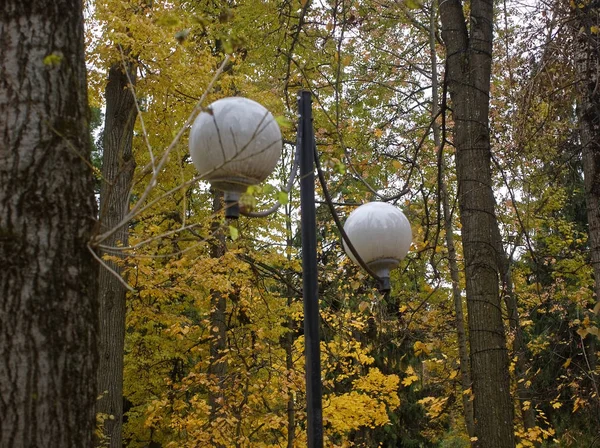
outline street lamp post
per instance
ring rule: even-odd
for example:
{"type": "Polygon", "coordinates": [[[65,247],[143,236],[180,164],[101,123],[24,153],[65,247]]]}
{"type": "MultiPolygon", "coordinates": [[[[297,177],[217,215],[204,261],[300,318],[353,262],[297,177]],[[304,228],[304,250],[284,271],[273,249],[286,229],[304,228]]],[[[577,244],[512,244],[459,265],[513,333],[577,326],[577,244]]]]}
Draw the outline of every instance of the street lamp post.
{"type": "MultiPolygon", "coordinates": [[[[282,151],[282,140],[280,131],[272,115],[258,103],[244,98],[234,97],[216,101],[197,117],[190,133],[190,152],[194,163],[203,178],[211,183],[214,188],[225,191],[226,217],[236,219],[239,215],[238,199],[247,187],[265,180],[274,168],[282,151]]],[[[323,444],[322,401],[322,388],[320,358],[319,313],[315,197],[315,146],[310,92],[300,91],[298,98],[299,117],[296,156],[299,160],[300,179],[302,255],[307,409],[307,439],[309,448],[321,448],[323,444]]],[[[357,208],[350,216],[340,232],[345,240],[343,246],[351,259],[365,268],[376,277],[382,290],[390,291],[389,270],[398,266],[400,260],[406,256],[412,239],[410,225],[402,212],[392,205],[383,203],[367,203],[357,208]]],[[[297,168],[295,160],[293,171],[297,168]]]]}
{"type": "Polygon", "coordinates": [[[297,140],[297,144],[300,150],[300,182],[303,288],[306,380],[307,414],[307,435],[309,448],[319,448],[323,446],[322,408],[322,391],[320,359],[319,314],[316,225],[314,163],[314,140],[312,118],[311,94],[303,90],[299,95],[299,120],[297,140]]]}

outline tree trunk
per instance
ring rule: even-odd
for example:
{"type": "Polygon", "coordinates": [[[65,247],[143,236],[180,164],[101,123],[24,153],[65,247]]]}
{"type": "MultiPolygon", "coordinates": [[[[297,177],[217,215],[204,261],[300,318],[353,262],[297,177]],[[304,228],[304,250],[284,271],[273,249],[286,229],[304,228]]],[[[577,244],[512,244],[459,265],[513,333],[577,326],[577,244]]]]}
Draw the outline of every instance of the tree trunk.
{"type": "MultiPolygon", "coordinates": [[[[596,2],[590,2],[573,7],[574,15],[574,27],[577,45],[576,54],[577,69],[579,77],[578,89],[579,93],[577,112],[579,121],[579,133],[582,149],[582,158],[588,226],[588,240],[590,248],[590,261],[592,265],[594,274],[594,293],[597,303],[595,309],[597,313],[600,302],[600,89],[599,85],[600,55],[600,37],[596,28],[600,25],[600,5],[596,2]]],[[[586,341],[585,347],[586,359],[590,376],[593,383],[593,387],[597,389],[597,368],[596,341],[591,335],[586,341]]]]}
{"type": "Polygon", "coordinates": [[[0,6],[0,176],[0,447],[74,447],[91,446],[95,424],[97,345],[96,337],[98,312],[96,292],[97,265],[88,249],[96,215],[91,165],[83,29],[82,2],[78,0],[28,1],[4,0],[0,6]]]}
{"type": "MultiPolygon", "coordinates": [[[[217,419],[221,413],[224,396],[222,392],[224,379],[227,369],[227,363],[222,359],[227,345],[226,300],[225,295],[219,291],[212,291],[211,304],[210,322],[212,337],[210,344],[210,358],[209,373],[212,384],[209,395],[210,415],[210,422],[213,426],[212,427],[213,434],[219,433],[217,426],[218,424],[217,419]]],[[[215,240],[212,243],[210,254],[212,258],[220,258],[224,256],[226,251],[226,242],[224,232],[219,228],[221,223],[215,222],[212,228],[212,232],[215,240]]],[[[224,205],[223,194],[221,191],[214,191],[213,212],[217,215],[224,205]]],[[[217,448],[221,448],[224,446],[219,442],[213,440],[212,445],[217,448]]]]}
{"type": "Polygon", "coordinates": [[[600,37],[597,32],[593,32],[592,28],[599,26],[600,5],[596,2],[592,2],[583,6],[574,8],[575,20],[575,30],[578,42],[577,65],[580,81],[578,86],[579,92],[579,101],[578,110],[580,138],[582,147],[582,158],[584,174],[584,183],[587,206],[588,228],[590,251],[590,257],[594,272],[596,301],[600,301],[600,92],[598,72],[600,68],[600,37]]]}
{"type": "MultiPolygon", "coordinates": [[[[455,313],[455,322],[457,333],[461,378],[463,411],[467,433],[471,439],[474,435],[474,428],[473,403],[471,399],[471,394],[467,393],[472,387],[468,354],[468,345],[463,308],[463,301],[459,278],[459,272],[454,239],[454,230],[450,210],[448,192],[444,176],[445,169],[444,158],[440,153],[439,164],[439,191],[443,214],[443,223],[448,254],[448,261],[451,277],[452,291],[455,313]]],[[[436,119],[440,109],[439,100],[438,68],[436,46],[436,33],[437,1],[433,0],[430,16],[430,55],[432,67],[432,116],[433,122],[432,127],[435,147],[442,152],[442,139],[440,127],[436,119]]]]}
{"type": "MultiPolygon", "coordinates": [[[[291,383],[291,373],[294,368],[293,352],[294,336],[294,319],[290,316],[287,320],[287,331],[285,337],[285,341],[284,345],[286,362],[287,378],[288,382],[291,383]]],[[[289,390],[288,392],[287,409],[287,448],[293,448],[295,444],[295,427],[296,423],[295,400],[293,391],[288,383],[289,390]]],[[[286,216],[286,239],[287,259],[289,263],[292,259],[293,237],[291,207],[288,205],[285,206],[286,216]]],[[[292,281],[292,275],[291,273],[287,275],[288,286],[287,287],[287,305],[290,309],[293,304],[293,291],[289,285],[292,281]]]]}
{"type": "MultiPolygon", "coordinates": [[[[101,232],[107,231],[122,221],[129,208],[129,196],[135,164],[132,154],[132,144],[133,130],[137,113],[134,97],[129,88],[129,81],[121,63],[116,63],[110,68],[106,90],[106,107],[102,167],[102,180],[100,196],[100,222],[101,232]]],[[[124,338],[125,334],[126,290],[123,284],[106,269],[101,269],[99,273],[98,295],[99,299],[99,351],[100,355],[97,378],[99,391],[101,398],[98,402],[98,412],[111,417],[104,420],[104,439],[98,441],[100,445],[108,440],[110,448],[122,448],[122,442],[124,338]]],[[[109,246],[128,245],[128,226],[123,226],[102,243],[109,246]]],[[[129,78],[135,83],[136,69],[132,64],[128,64],[129,78]]],[[[120,274],[121,266],[107,260],[108,265],[120,274]]]]}
{"type": "Polygon", "coordinates": [[[495,202],[492,189],[489,125],[489,100],[491,67],[493,8],[492,2],[477,0],[471,1],[470,25],[468,30],[460,0],[446,0],[440,4],[442,35],[447,51],[447,80],[452,102],[458,185],[458,194],[465,265],[469,336],[471,355],[471,377],[473,382],[476,447],[487,448],[509,448],[515,446],[513,424],[513,404],[511,400],[507,350],[501,308],[497,254],[497,223],[494,210],[495,202]]]}
{"type": "MultiPolygon", "coordinates": [[[[536,426],[535,408],[531,402],[532,398],[532,393],[527,384],[526,374],[527,370],[527,364],[525,359],[527,348],[524,340],[520,322],[520,318],[517,299],[513,288],[510,261],[503,248],[502,244],[499,244],[499,264],[503,287],[503,293],[505,300],[509,321],[509,326],[514,335],[512,350],[516,357],[515,370],[517,382],[516,387],[518,398],[518,403],[523,421],[523,425],[526,430],[536,426]],[[530,402],[529,406],[524,405],[526,401],[530,402]]],[[[540,445],[536,442],[535,447],[540,445]]],[[[498,234],[498,242],[500,238],[498,234]]]]}

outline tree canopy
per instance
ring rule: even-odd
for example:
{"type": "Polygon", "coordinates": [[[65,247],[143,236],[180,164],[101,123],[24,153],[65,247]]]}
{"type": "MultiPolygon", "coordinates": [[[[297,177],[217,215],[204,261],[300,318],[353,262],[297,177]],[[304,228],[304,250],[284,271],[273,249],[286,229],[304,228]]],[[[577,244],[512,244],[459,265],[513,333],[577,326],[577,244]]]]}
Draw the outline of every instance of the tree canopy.
{"type": "MultiPolygon", "coordinates": [[[[317,183],[316,208],[324,444],[333,447],[492,447],[592,446],[599,436],[598,349],[600,300],[600,139],[597,67],[600,59],[598,8],[593,2],[518,2],[382,0],[124,0],[86,0],[84,10],[89,108],[94,112],[88,177],[95,176],[99,212],[86,242],[97,258],[100,309],[96,428],[96,446],[160,447],[298,447],[307,445],[299,180],[286,189],[296,150],[298,91],[312,92],[314,132],[320,170],[332,201],[317,183]],[[198,177],[188,150],[189,123],[214,100],[239,95],[262,103],[275,117],[283,135],[282,159],[267,182],[248,188],[239,201],[244,210],[265,210],[278,201],[282,207],[268,217],[225,219],[222,194],[198,177]],[[374,280],[346,257],[328,202],[343,220],[361,203],[386,201],[403,210],[412,225],[413,241],[409,255],[391,275],[391,293],[381,295],[374,280]]],[[[61,64],[60,54],[48,52],[42,61],[48,71],[61,64]]],[[[10,63],[0,49],[0,72],[10,63]]],[[[0,243],[7,238],[0,220],[0,243]]]]}

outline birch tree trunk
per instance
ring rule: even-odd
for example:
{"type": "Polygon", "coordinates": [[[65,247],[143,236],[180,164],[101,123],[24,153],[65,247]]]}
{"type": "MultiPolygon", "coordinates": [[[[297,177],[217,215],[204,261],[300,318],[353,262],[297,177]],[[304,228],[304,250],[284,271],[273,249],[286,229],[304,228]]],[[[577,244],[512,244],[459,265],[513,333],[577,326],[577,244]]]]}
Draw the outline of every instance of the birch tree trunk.
{"type": "Polygon", "coordinates": [[[492,189],[489,123],[489,100],[492,52],[493,3],[481,0],[471,0],[468,27],[460,0],[445,0],[439,5],[443,39],[447,54],[447,80],[452,104],[458,185],[458,193],[465,267],[471,370],[474,398],[473,405],[476,441],[472,445],[482,448],[510,448],[515,446],[513,423],[513,404],[511,399],[507,349],[501,308],[497,246],[498,226],[494,210],[495,202],[492,189]]]}
{"type": "MultiPolygon", "coordinates": [[[[132,154],[132,144],[133,130],[137,113],[134,97],[129,89],[129,78],[133,83],[137,73],[132,64],[127,64],[130,79],[120,63],[116,63],[110,68],[106,90],[106,108],[103,145],[102,172],[102,182],[100,196],[100,219],[101,233],[111,229],[125,217],[129,208],[129,196],[135,164],[132,154]]],[[[106,269],[101,269],[99,275],[98,295],[99,299],[99,349],[100,357],[97,378],[99,391],[101,398],[98,402],[98,412],[112,417],[104,420],[104,435],[108,440],[110,448],[122,448],[122,442],[124,345],[126,306],[126,290],[123,284],[106,269]]],[[[123,226],[102,243],[109,246],[128,245],[128,227],[123,226]]],[[[111,262],[107,262],[117,273],[121,274],[121,266],[111,262]]]]}
{"type": "Polygon", "coordinates": [[[95,424],[97,345],[96,337],[98,312],[96,292],[97,266],[88,247],[96,217],[91,165],[83,29],[82,2],[78,0],[3,0],[0,6],[0,170],[0,447],[91,447],[95,424]]]}

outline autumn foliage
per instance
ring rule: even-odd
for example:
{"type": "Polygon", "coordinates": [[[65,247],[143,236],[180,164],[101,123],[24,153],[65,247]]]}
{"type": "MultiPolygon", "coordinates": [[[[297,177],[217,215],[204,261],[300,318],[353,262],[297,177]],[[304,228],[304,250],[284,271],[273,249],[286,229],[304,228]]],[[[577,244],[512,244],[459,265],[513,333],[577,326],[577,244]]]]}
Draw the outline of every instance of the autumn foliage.
{"type": "MultiPolygon", "coordinates": [[[[411,222],[414,239],[410,254],[392,277],[392,293],[382,297],[372,280],[345,257],[334,222],[319,190],[317,210],[324,427],[326,447],[468,447],[473,441],[465,424],[463,397],[474,393],[461,382],[459,348],[448,250],[440,185],[447,184],[450,227],[456,243],[460,293],[465,289],[451,106],[445,87],[445,48],[439,34],[438,2],[349,0],[311,2],[306,0],[217,2],[203,1],[95,0],[87,8],[89,85],[91,106],[102,108],[106,70],[116,61],[133,62],[139,75],[134,90],[140,112],[132,138],[136,164],[130,205],[144,197],[141,209],[129,223],[129,246],[108,248],[129,286],[126,320],[123,441],[129,447],[255,447],[306,446],[306,429],[298,191],[283,192],[292,164],[296,131],[296,94],[301,88],[313,91],[316,141],[325,176],[339,214],[346,217],[357,204],[385,199],[402,208],[411,222]],[[268,182],[242,196],[243,205],[263,210],[278,199],[284,206],[273,216],[227,222],[221,210],[213,210],[214,191],[197,179],[187,150],[187,134],[176,143],[148,195],[143,196],[156,165],[204,93],[206,105],[219,98],[237,95],[257,100],[276,116],[285,138],[282,161],[268,182]],[[210,91],[205,90],[228,55],[228,59],[210,91]],[[432,108],[433,85],[441,94],[439,104],[432,108]],[[437,126],[443,143],[436,144],[431,130],[437,126]]],[[[563,23],[575,6],[536,4],[529,9],[508,1],[497,13],[490,100],[491,168],[496,210],[509,276],[500,279],[500,302],[505,325],[517,446],[591,446],[597,435],[599,402],[597,355],[599,330],[585,208],[580,141],[577,134],[576,66],[569,48],[574,48],[573,30],[563,23]]]]}

